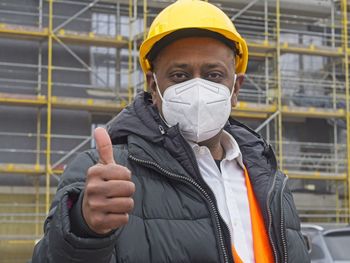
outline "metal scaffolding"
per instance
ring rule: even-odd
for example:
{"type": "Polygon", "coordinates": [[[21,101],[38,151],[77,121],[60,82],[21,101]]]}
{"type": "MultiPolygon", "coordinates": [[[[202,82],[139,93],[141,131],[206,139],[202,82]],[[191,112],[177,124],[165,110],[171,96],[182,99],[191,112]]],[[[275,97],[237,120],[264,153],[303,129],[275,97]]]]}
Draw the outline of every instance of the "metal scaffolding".
{"type": "MultiPolygon", "coordinates": [[[[35,191],[34,214],[28,214],[27,222],[35,223],[35,234],[22,238],[35,239],[41,235],[40,227],[49,208],[52,193],[51,180],[61,174],[65,165],[71,158],[91,141],[91,135],[55,134],[52,130],[52,113],[59,110],[75,110],[92,113],[114,115],[131,102],[137,92],[147,88],[138,62],[137,50],[148,29],[151,20],[167,2],[141,0],[115,1],[92,0],[88,1],[50,0],[46,1],[40,0],[35,10],[22,9],[9,1],[0,12],[5,18],[0,20],[0,39],[14,39],[18,41],[30,41],[38,43],[38,53],[37,64],[0,60],[0,71],[9,75],[0,75],[0,106],[31,108],[37,109],[36,132],[22,132],[0,131],[0,137],[12,137],[35,140],[35,148],[0,148],[0,154],[15,153],[36,156],[33,163],[0,162],[0,174],[23,174],[33,176],[35,191]],[[84,47],[96,52],[96,58],[113,55],[115,61],[111,74],[100,71],[82,57],[75,47],[84,47]],[[83,15],[92,10],[96,10],[111,23],[113,32],[84,31],[70,25],[76,21],[89,28],[92,23],[93,12],[83,15]],[[91,83],[67,82],[54,78],[54,73],[89,74],[91,83]],[[76,66],[56,65],[54,54],[57,49],[63,50],[75,60],[76,66]],[[70,149],[60,150],[52,147],[52,140],[64,140],[73,142],[70,149]],[[62,96],[57,90],[86,90],[86,96],[62,96]],[[45,200],[43,201],[38,179],[45,175],[45,200]],[[74,7],[75,12],[68,16],[61,14],[59,9],[74,7]],[[28,17],[35,22],[24,24],[12,17],[28,17]],[[119,83],[123,80],[126,84],[109,86],[110,75],[119,83]],[[28,74],[35,74],[36,79],[30,78],[28,74]],[[24,77],[13,77],[13,72],[24,77]]],[[[280,168],[290,177],[298,181],[329,181],[335,192],[336,207],[328,207],[313,214],[304,206],[301,219],[341,222],[350,222],[350,153],[349,56],[348,5],[346,0],[329,1],[328,15],[310,11],[307,15],[297,10],[290,12],[280,0],[238,1],[239,4],[218,0],[212,2],[216,4],[231,17],[240,33],[247,39],[250,55],[245,87],[241,91],[239,104],[232,112],[232,116],[257,123],[257,128],[275,148],[280,168]],[[286,139],[286,131],[282,128],[291,121],[321,119],[328,123],[333,136],[331,142],[311,142],[286,139]],[[339,134],[343,129],[347,137],[342,141],[339,134]]],[[[23,214],[0,213],[0,220],[21,219],[23,214]]],[[[96,25],[101,22],[96,14],[96,25]]]]}

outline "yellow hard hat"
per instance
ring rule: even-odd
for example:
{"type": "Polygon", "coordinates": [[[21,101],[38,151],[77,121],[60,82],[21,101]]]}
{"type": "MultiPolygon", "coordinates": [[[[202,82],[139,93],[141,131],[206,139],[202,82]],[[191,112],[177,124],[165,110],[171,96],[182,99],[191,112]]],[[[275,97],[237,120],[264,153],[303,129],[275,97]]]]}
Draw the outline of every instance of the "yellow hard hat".
{"type": "Polygon", "coordinates": [[[141,67],[144,72],[151,70],[151,65],[147,58],[147,55],[155,44],[164,37],[178,30],[194,28],[195,29],[201,29],[211,31],[217,33],[234,42],[232,46],[236,45],[239,52],[235,59],[236,73],[245,73],[248,61],[248,49],[245,41],[237,31],[231,20],[225,13],[215,6],[209,3],[199,0],[178,0],[178,1],[170,5],[160,12],[151,25],[149,32],[147,37],[141,45],[139,52],[139,56],[141,67]]]}

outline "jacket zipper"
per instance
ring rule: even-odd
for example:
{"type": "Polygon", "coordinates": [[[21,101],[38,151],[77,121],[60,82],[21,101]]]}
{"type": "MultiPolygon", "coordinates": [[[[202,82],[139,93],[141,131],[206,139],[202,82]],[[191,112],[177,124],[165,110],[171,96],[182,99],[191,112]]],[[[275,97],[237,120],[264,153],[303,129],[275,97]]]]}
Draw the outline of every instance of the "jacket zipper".
{"type": "MultiPolygon", "coordinates": [[[[230,231],[227,224],[226,223],[223,219],[215,205],[214,205],[218,215],[218,217],[222,219],[222,225],[224,229],[224,231],[219,232],[222,233],[224,237],[222,238],[224,239],[228,239],[231,244],[232,240],[231,233],[230,231]]],[[[198,174],[200,174],[198,164],[196,160],[192,160],[194,161],[192,162],[196,169],[198,174]]],[[[211,199],[213,204],[217,204],[216,199],[214,194],[212,198],[211,198],[208,193],[209,198],[211,199]]],[[[233,256],[229,253],[228,252],[227,258],[230,258],[231,258],[233,263],[234,263],[234,261],[233,256]]],[[[220,219],[218,223],[220,226],[220,219]]],[[[227,252],[226,249],[223,251],[227,252]]],[[[228,263],[230,261],[227,259],[228,263]]],[[[206,191],[204,188],[203,191],[206,191]]],[[[225,243],[225,240],[222,242],[225,243]]],[[[199,183],[196,184],[200,185],[199,183]]],[[[224,244],[223,247],[225,248],[224,244]]],[[[225,260],[226,261],[226,257],[225,260]]],[[[214,211],[215,213],[215,210],[214,211]]]]}
{"type": "Polygon", "coordinates": [[[278,256],[276,247],[271,235],[272,223],[272,215],[271,210],[269,204],[271,197],[272,192],[274,189],[277,175],[277,171],[274,176],[272,185],[270,189],[269,190],[267,197],[267,204],[266,202],[267,208],[269,222],[268,227],[268,234],[269,238],[273,251],[275,259],[275,262],[278,263],[278,256]]]}
{"type": "Polygon", "coordinates": [[[283,248],[284,262],[287,263],[288,258],[287,249],[285,233],[284,221],[284,217],[283,204],[283,193],[288,179],[287,175],[284,179],[281,192],[281,223],[280,228],[281,232],[281,236],[283,248]]]}
{"type": "Polygon", "coordinates": [[[132,155],[129,155],[129,158],[134,161],[140,164],[142,164],[146,166],[151,166],[155,168],[164,175],[183,182],[190,184],[194,186],[202,193],[209,203],[211,208],[214,213],[217,228],[219,237],[218,236],[219,243],[223,253],[224,259],[224,263],[229,263],[229,261],[225,246],[221,227],[220,225],[219,214],[214,203],[207,192],[196,182],[192,179],[184,176],[173,173],[161,167],[158,163],[140,159],[137,158],[132,155]]]}
{"type": "MultiPolygon", "coordinates": [[[[275,186],[275,184],[277,176],[277,172],[276,171],[273,181],[273,183],[268,193],[267,200],[267,209],[269,221],[268,230],[268,235],[271,243],[275,258],[275,262],[278,263],[278,258],[276,246],[271,236],[272,222],[272,215],[269,204],[271,197],[272,192],[275,186]]],[[[284,227],[284,214],[282,206],[283,198],[283,194],[286,184],[288,177],[285,177],[282,185],[281,194],[281,219],[280,226],[281,236],[283,251],[283,263],[287,263],[288,258],[287,249],[284,227]]]]}

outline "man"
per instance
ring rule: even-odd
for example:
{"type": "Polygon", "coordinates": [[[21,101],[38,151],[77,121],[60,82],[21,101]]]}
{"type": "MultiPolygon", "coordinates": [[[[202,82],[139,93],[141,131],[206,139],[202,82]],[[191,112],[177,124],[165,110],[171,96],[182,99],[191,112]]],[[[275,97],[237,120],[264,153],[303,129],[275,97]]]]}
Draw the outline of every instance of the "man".
{"type": "Polygon", "coordinates": [[[238,93],[243,82],[248,56],[246,43],[237,32],[229,18],[220,10],[211,4],[196,0],[179,0],[162,11],[152,23],[148,37],[140,47],[140,63],[146,75],[150,93],[139,94],[133,103],[120,113],[108,127],[108,133],[102,128],[94,130],[97,149],[80,154],[68,167],[63,175],[49,215],[45,223],[45,236],[34,249],[33,262],[186,262],[310,262],[300,231],[300,225],[291,193],[286,185],[287,179],[276,167],[276,159],[270,146],[256,133],[237,121],[229,118],[231,107],[236,105],[238,93]]]}

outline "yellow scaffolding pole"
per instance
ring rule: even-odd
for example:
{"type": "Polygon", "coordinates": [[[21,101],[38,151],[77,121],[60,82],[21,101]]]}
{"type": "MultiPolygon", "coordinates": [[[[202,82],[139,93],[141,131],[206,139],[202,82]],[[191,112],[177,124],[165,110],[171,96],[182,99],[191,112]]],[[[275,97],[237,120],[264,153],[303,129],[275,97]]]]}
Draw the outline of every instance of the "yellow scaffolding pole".
{"type": "Polygon", "coordinates": [[[133,54],[132,52],[133,46],[133,41],[131,37],[133,33],[133,21],[134,23],[133,16],[133,0],[129,0],[129,34],[128,51],[129,55],[128,60],[128,103],[132,103],[131,102],[133,96],[132,85],[133,85],[132,80],[132,76],[133,62],[132,58],[133,54]]]}
{"type": "Polygon", "coordinates": [[[145,40],[147,36],[148,32],[147,31],[147,25],[148,15],[148,11],[147,0],[144,0],[143,3],[143,7],[144,23],[144,30],[143,39],[145,40]]]}
{"type": "Polygon", "coordinates": [[[46,180],[46,213],[50,212],[49,211],[50,201],[50,185],[51,163],[51,121],[52,91],[52,63],[53,29],[53,0],[49,0],[49,24],[48,47],[48,52],[47,85],[47,119],[46,142],[46,180]]]}
{"type": "MultiPolygon", "coordinates": [[[[344,198],[344,207],[346,208],[344,213],[345,215],[343,216],[346,216],[346,209],[349,207],[348,204],[349,203],[347,198],[344,198]]],[[[347,181],[345,180],[344,179],[343,184],[344,192],[347,192],[345,191],[349,192],[349,189],[347,185],[347,181]]],[[[346,219],[345,217],[345,222],[350,222],[346,219]]]]}
{"type": "MultiPolygon", "coordinates": [[[[143,7],[144,23],[144,30],[143,39],[145,40],[147,36],[147,25],[148,13],[147,0],[144,0],[143,3],[143,7]]],[[[144,91],[147,91],[147,83],[145,73],[144,76],[144,91]]]]}
{"type": "MultiPolygon", "coordinates": [[[[39,215],[40,195],[39,190],[40,192],[39,177],[36,175],[34,175],[35,191],[35,215],[36,213],[35,220],[35,235],[38,236],[39,234],[39,215]]],[[[35,167],[36,169],[40,169],[40,160],[41,140],[41,108],[37,108],[37,129],[36,148],[36,163],[35,167]]]]}
{"type": "Polygon", "coordinates": [[[349,59],[347,49],[348,51],[348,27],[347,29],[348,24],[347,13],[347,0],[342,0],[342,11],[343,19],[342,17],[343,27],[343,45],[344,57],[345,79],[346,102],[346,111],[347,143],[347,167],[348,175],[347,173],[348,185],[347,189],[348,205],[348,223],[350,219],[350,193],[349,188],[350,190],[350,113],[349,90],[350,86],[349,85],[349,59]]]}
{"type": "Polygon", "coordinates": [[[336,192],[336,223],[340,223],[340,216],[339,209],[340,211],[339,202],[339,191],[338,186],[339,188],[339,184],[336,180],[335,184],[336,192]]]}
{"type": "Polygon", "coordinates": [[[36,148],[36,162],[35,166],[38,170],[40,167],[40,159],[41,141],[41,108],[38,108],[37,111],[37,127],[36,148]]]}
{"type": "Polygon", "coordinates": [[[283,168],[283,151],[282,146],[283,148],[282,129],[282,97],[281,76],[281,67],[280,62],[281,64],[280,57],[281,53],[280,40],[280,0],[276,0],[276,64],[277,62],[276,71],[276,78],[278,95],[277,102],[277,110],[280,112],[277,117],[278,127],[278,154],[279,164],[281,171],[283,168]]]}
{"type": "Polygon", "coordinates": [[[40,203],[40,192],[39,177],[35,175],[34,176],[35,194],[35,235],[36,237],[39,236],[39,228],[40,222],[39,224],[40,203]]]}

